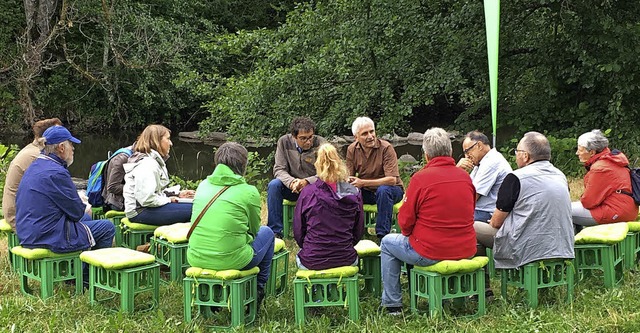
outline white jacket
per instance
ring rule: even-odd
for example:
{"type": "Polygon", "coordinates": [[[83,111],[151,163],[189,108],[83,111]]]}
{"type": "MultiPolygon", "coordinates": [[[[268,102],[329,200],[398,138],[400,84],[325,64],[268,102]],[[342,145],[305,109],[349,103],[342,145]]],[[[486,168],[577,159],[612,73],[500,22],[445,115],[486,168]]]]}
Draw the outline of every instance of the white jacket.
{"type": "Polygon", "coordinates": [[[134,218],[138,213],[137,208],[146,207],[158,207],[170,203],[170,199],[163,193],[163,189],[168,185],[170,181],[165,162],[159,153],[152,149],[149,154],[140,153],[136,153],[129,158],[129,162],[123,165],[125,172],[125,184],[123,188],[124,206],[125,213],[128,218],[134,218]]]}

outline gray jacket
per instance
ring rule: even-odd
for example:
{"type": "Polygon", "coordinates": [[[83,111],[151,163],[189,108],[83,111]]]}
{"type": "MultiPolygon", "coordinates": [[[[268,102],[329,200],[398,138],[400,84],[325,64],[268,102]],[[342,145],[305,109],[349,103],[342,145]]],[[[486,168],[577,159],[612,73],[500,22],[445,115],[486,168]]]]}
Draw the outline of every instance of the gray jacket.
{"type": "Polygon", "coordinates": [[[291,182],[296,178],[305,179],[310,183],[314,183],[317,178],[314,164],[316,160],[318,147],[327,141],[324,138],[316,135],[313,140],[312,148],[299,154],[296,145],[295,139],[292,134],[286,134],[278,139],[275,157],[275,164],[273,168],[274,177],[282,181],[285,186],[289,187],[291,182]]]}
{"type": "Polygon", "coordinates": [[[574,235],[571,212],[571,203],[566,176],[548,161],[539,161],[528,165],[512,172],[520,181],[520,192],[514,207],[495,236],[494,248],[495,268],[516,268],[531,262],[545,259],[564,258],[574,258],[574,235]]]}

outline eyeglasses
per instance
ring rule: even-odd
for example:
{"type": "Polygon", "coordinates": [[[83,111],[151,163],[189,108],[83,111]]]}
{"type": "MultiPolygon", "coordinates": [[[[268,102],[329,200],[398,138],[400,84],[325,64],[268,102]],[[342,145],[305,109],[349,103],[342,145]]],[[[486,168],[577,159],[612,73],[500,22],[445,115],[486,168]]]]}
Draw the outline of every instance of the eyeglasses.
{"type": "Polygon", "coordinates": [[[523,150],[515,149],[514,152],[516,154],[519,152],[527,153],[527,151],[523,150]]]}
{"type": "Polygon", "coordinates": [[[476,141],[474,144],[467,148],[463,150],[463,154],[466,155],[467,155],[469,151],[475,147],[479,142],[480,141],[476,141]]]}
{"type": "Polygon", "coordinates": [[[315,135],[310,135],[312,136],[297,136],[297,139],[303,142],[311,141],[313,139],[315,135]]]}

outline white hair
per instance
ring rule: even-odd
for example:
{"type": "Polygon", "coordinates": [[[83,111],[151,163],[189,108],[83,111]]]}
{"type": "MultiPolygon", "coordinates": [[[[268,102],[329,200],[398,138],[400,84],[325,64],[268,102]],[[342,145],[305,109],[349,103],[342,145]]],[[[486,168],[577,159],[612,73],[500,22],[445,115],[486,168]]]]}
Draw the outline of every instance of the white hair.
{"type": "Polygon", "coordinates": [[[600,153],[606,148],[607,148],[609,143],[608,140],[600,130],[595,129],[591,131],[583,134],[579,137],[577,142],[579,146],[583,147],[588,151],[594,150],[596,153],[600,153]]]}
{"type": "Polygon", "coordinates": [[[452,156],[452,148],[451,141],[448,134],[444,129],[435,127],[426,131],[424,134],[422,147],[424,152],[427,154],[430,159],[440,156],[452,156]]]}
{"type": "Polygon", "coordinates": [[[359,117],[354,120],[354,121],[352,125],[352,132],[354,136],[356,136],[360,128],[366,125],[371,125],[375,130],[375,125],[373,121],[368,117],[359,117]]]}

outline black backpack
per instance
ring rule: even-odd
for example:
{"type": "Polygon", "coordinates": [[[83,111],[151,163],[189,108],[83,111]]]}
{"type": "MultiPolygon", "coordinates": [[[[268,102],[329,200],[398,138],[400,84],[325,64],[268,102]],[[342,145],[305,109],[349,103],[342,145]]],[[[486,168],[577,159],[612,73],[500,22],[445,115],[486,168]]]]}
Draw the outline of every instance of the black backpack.
{"type": "Polygon", "coordinates": [[[630,194],[628,191],[620,190],[621,193],[631,196],[633,198],[636,205],[640,205],[640,168],[634,168],[626,167],[629,168],[630,174],[632,192],[630,194]]]}

